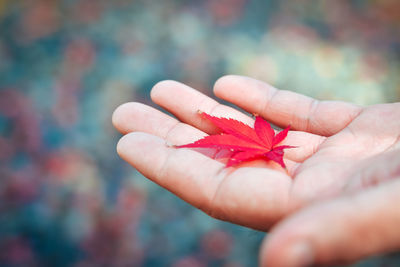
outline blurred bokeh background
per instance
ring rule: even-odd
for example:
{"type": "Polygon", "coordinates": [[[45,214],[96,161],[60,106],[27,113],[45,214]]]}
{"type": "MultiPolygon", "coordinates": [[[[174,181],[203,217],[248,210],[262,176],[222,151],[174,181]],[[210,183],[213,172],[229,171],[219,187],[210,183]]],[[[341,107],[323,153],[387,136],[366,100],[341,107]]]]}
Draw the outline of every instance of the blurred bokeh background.
{"type": "MultiPolygon", "coordinates": [[[[281,88],[295,91],[321,99],[338,99],[365,105],[400,100],[400,0],[325,1],[231,0],[131,0],[0,0],[0,266],[173,266],[177,267],[220,266],[231,267],[256,266],[259,243],[265,234],[210,218],[144,178],[116,155],[115,146],[120,136],[111,126],[111,114],[119,104],[132,100],[150,103],[149,92],[154,84],[163,79],[175,79],[186,83],[209,95],[215,79],[225,74],[241,74],[261,79],[281,88]]],[[[400,266],[400,258],[395,255],[385,255],[353,266],[400,266]]]]}

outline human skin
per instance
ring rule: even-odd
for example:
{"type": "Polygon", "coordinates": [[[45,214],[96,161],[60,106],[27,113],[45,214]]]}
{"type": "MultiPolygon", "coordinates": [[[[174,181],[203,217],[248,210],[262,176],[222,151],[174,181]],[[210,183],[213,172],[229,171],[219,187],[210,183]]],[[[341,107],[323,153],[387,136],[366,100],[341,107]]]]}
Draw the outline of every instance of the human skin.
{"type": "Polygon", "coordinates": [[[155,85],[151,92],[152,101],[172,114],[175,118],[144,104],[132,102],[121,105],[113,114],[113,124],[124,135],[118,143],[117,150],[120,156],[148,178],[213,217],[256,229],[270,232],[261,249],[259,262],[263,266],[305,266],[315,263],[322,264],[347,263],[379,253],[392,251],[400,248],[400,211],[396,203],[400,203],[400,103],[378,105],[363,107],[344,102],[330,101],[320,101],[288,91],[278,90],[269,85],[250,78],[238,76],[224,76],[215,83],[214,92],[217,97],[234,104],[249,113],[258,114],[277,126],[284,127],[290,124],[292,128],[283,144],[298,146],[285,152],[286,171],[273,162],[253,161],[229,168],[222,163],[192,149],[178,149],[170,146],[190,143],[208,134],[217,133],[217,128],[197,114],[199,110],[215,116],[235,118],[252,126],[253,118],[231,107],[222,104],[183,84],[173,81],[164,81],[155,85]]]}

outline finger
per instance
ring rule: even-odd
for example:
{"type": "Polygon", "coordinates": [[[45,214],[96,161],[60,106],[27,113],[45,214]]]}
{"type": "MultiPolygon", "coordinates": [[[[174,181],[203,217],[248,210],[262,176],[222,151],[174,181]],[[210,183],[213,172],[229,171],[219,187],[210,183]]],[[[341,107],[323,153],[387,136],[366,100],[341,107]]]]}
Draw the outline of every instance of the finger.
{"type": "Polygon", "coordinates": [[[135,102],[129,102],[119,106],[114,112],[112,116],[112,122],[116,129],[123,134],[125,134],[136,131],[140,131],[142,125],[138,122],[147,121],[146,125],[148,125],[148,131],[160,136],[165,136],[167,131],[179,121],[171,117],[166,114],[148,106],[147,105],[135,102]],[[161,121],[165,121],[161,126],[156,124],[161,121]]]}
{"type": "Polygon", "coordinates": [[[355,105],[343,102],[333,101],[319,101],[303,95],[288,91],[282,90],[278,90],[269,85],[257,80],[246,77],[230,75],[223,77],[217,81],[214,87],[214,92],[216,96],[232,103],[251,113],[257,113],[278,126],[284,127],[290,123],[294,130],[305,131],[311,133],[325,136],[329,136],[338,132],[347,126],[360,113],[362,109],[355,105]]]}
{"type": "Polygon", "coordinates": [[[224,168],[224,164],[220,163],[190,149],[177,149],[166,146],[164,140],[144,133],[135,132],[124,136],[120,141],[117,148],[119,155],[145,176],[178,196],[184,200],[214,217],[259,229],[265,229],[285,214],[287,208],[288,194],[291,183],[291,178],[282,172],[264,168],[251,167],[250,161],[248,167],[234,168],[224,168]]]}
{"type": "Polygon", "coordinates": [[[181,121],[191,125],[209,134],[214,134],[218,132],[218,128],[208,121],[199,116],[198,111],[201,111],[214,116],[221,117],[226,117],[233,118],[249,125],[249,126],[253,126],[254,120],[250,117],[237,110],[225,105],[223,105],[211,98],[188,86],[178,82],[169,80],[157,83],[151,90],[151,97],[154,103],[159,105],[169,111],[181,121]]]}
{"type": "Polygon", "coordinates": [[[262,266],[310,266],[314,264],[330,264],[347,263],[378,254],[393,251],[400,248],[400,233],[398,229],[400,222],[400,213],[396,204],[400,202],[400,180],[396,180],[372,189],[349,196],[344,196],[340,198],[315,205],[298,212],[287,219],[275,228],[267,238],[262,247],[261,252],[262,266]]]}
{"type": "MultiPolygon", "coordinates": [[[[214,116],[234,118],[247,124],[253,128],[254,120],[248,116],[230,107],[223,105],[193,89],[183,84],[172,81],[163,81],[154,86],[151,93],[152,100],[156,103],[172,113],[178,118],[184,122],[193,126],[209,134],[213,134],[217,132],[217,128],[207,121],[201,118],[198,114],[198,109],[214,116]],[[180,98],[171,97],[176,95],[180,98]]],[[[287,145],[296,146],[296,149],[291,149],[286,151],[285,157],[298,162],[302,162],[314,153],[326,138],[320,136],[302,132],[291,131],[282,144],[287,145]]]]}
{"type": "Polygon", "coordinates": [[[133,102],[129,103],[126,103],[118,107],[114,112],[112,120],[115,127],[123,134],[125,134],[136,131],[148,133],[165,139],[169,143],[175,145],[181,145],[193,142],[207,135],[207,134],[187,124],[183,123],[160,111],[149,106],[140,103],[133,102]]]}

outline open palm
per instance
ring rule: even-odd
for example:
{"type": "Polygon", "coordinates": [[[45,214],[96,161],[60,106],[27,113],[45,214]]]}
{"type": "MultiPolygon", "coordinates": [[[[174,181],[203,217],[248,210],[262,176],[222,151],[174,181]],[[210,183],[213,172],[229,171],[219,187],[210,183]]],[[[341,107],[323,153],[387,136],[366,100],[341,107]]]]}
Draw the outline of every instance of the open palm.
{"type": "Polygon", "coordinates": [[[254,121],[251,117],[228,106],[220,104],[214,100],[187,86],[173,81],[165,81],[158,84],[153,88],[151,95],[153,101],[174,115],[176,119],[151,107],[138,103],[128,103],[121,106],[114,113],[113,122],[117,129],[125,135],[118,144],[118,153],[145,176],[213,217],[261,230],[265,230],[282,218],[297,209],[313,202],[337,195],[351,188],[351,177],[371,158],[399,146],[400,118],[399,104],[373,106],[365,108],[342,102],[321,102],[292,92],[277,90],[268,85],[249,78],[236,76],[225,76],[217,82],[214,89],[216,96],[234,104],[248,112],[259,114],[275,125],[285,127],[290,124],[294,131],[290,132],[284,143],[298,147],[285,152],[285,162],[288,167],[288,172],[271,162],[255,161],[227,169],[223,163],[190,149],[175,149],[168,144],[180,145],[192,142],[206,135],[215,133],[217,129],[198,115],[196,111],[200,110],[215,116],[235,118],[251,125],[254,121]]]}

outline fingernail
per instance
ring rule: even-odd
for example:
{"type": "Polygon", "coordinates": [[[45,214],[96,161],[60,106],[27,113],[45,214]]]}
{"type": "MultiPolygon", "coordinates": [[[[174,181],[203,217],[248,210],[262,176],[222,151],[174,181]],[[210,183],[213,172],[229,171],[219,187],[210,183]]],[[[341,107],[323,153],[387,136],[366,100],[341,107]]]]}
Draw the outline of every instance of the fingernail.
{"type": "Polygon", "coordinates": [[[312,248],[310,244],[305,242],[298,242],[300,243],[296,243],[289,247],[288,251],[286,255],[287,255],[285,262],[287,263],[286,266],[290,266],[303,267],[310,266],[313,264],[314,258],[314,253],[312,248]]]}

